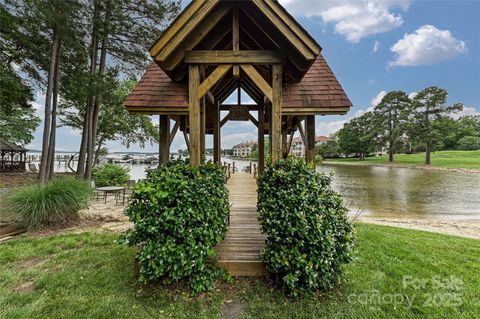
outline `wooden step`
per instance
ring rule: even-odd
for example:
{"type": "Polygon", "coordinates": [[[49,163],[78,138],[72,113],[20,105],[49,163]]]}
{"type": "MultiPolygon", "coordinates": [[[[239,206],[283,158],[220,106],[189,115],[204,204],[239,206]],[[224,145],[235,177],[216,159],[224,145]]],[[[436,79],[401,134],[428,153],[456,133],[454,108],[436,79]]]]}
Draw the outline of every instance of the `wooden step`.
{"type": "Polygon", "coordinates": [[[225,268],[230,275],[235,276],[265,276],[267,273],[265,264],[261,261],[237,260],[219,260],[218,262],[219,266],[225,268]]]}

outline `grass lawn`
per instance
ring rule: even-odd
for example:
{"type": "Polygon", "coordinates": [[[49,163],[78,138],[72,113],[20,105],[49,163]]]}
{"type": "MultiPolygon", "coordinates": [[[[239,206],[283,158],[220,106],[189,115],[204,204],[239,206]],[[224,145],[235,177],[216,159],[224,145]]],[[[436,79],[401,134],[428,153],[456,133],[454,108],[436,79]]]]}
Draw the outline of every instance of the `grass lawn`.
{"type": "MultiPolygon", "coordinates": [[[[480,169],[480,150],[476,151],[438,151],[431,154],[431,165],[439,167],[451,168],[480,169]]],[[[394,156],[395,164],[418,165],[423,165],[425,157],[425,153],[420,153],[416,154],[398,154],[394,156]]],[[[362,161],[357,158],[351,158],[329,159],[326,161],[331,162],[350,162],[360,164],[388,164],[388,155],[373,157],[369,157],[362,161]]]]}
{"type": "Polygon", "coordinates": [[[357,224],[358,250],[356,261],[349,266],[345,282],[336,290],[295,300],[287,298],[264,279],[238,279],[231,283],[220,283],[215,291],[196,297],[178,287],[167,287],[158,285],[142,286],[136,280],[133,269],[134,249],[113,243],[119,235],[90,233],[61,235],[39,238],[26,237],[0,245],[0,318],[220,318],[222,311],[232,306],[244,304],[240,318],[408,318],[416,317],[429,318],[475,318],[480,312],[480,241],[377,225],[357,224]]]}

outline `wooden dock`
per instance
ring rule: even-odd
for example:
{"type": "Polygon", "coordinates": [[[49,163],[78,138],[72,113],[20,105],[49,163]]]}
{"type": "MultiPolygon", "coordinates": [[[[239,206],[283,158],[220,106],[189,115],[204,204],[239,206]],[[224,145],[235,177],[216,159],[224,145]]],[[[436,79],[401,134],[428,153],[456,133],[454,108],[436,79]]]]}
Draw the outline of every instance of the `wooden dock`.
{"type": "Polygon", "coordinates": [[[230,215],[230,225],[225,240],[216,247],[219,265],[225,268],[233,276],[264,276],[266,272],[265,266],[260,255],[263,251],[264,247],[265,235],[261,232],[259,223],[257,210],[256,206],[257,202],[257,185],[253,175],[245,173],[237,173],[231,175],[227,185],[230,195],[231,212],[230,215]]]}

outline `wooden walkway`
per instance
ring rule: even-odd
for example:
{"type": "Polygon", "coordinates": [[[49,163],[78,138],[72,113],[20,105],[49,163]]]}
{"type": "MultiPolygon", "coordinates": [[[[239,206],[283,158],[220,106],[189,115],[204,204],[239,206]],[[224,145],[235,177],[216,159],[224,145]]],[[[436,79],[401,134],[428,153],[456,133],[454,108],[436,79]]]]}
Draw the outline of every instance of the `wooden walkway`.
{"type": "Polygon", "coordinates": [[[245,173],[237,173],[231,175],[227,185],[230,195],[231,212],[230,215],[230,225],[225,240],[216,247],[219,265],[225,268],[233,276],[264,276],[266,272],[265,266],[261,259],[260,255],[264,248],[265,235],[261,233],[256,205],[257,203],[257,185],[253,175],[245,173]]]}

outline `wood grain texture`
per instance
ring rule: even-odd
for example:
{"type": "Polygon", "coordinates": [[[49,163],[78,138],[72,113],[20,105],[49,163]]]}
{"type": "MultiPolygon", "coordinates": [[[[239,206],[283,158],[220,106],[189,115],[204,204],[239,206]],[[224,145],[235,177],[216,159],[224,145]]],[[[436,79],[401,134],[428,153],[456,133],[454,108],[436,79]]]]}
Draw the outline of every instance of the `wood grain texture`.
{"type": "MultiPolygon", "coordinates": [[[[257,199],[257,188],[256,181],[251,174],[241,173],[231,175],[227,185],[230,195],[230,200],[231,208],[229,229],[223,242],[216,246],[216,250],[218,259],[218,264],[226,269],[232,276],[264,276],[266,273],[266,269],[261,257],[264,247],[265,236],[261,231],[256,207],[257,199]]],[[[239,170],[243,169],[239,166],[239,170]]]]}

